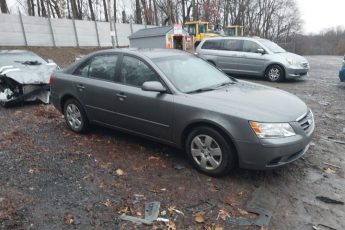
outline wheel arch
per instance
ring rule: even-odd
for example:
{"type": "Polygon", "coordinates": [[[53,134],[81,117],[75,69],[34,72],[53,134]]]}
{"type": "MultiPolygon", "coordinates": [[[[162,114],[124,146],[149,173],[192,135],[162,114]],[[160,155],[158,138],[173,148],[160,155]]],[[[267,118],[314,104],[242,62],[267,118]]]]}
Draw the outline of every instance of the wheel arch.
{"type": "Polygon", "coordinates": [[[185,147],[186,143],[188,134],[194,129],[197,127],[201,127],[204,126],[212,128],[219,132],[227,141],[231,146],[234,149],[237,163],[238,163],[238,159],[239,159],[237,147],[233,137],[225,128],[214,122],[207,120],[197,120],[199,121],[195,121],[189,124],[183,129],[180,142],[180,146],[183,150],[185,147]]]}
{"type": "Polygon", "coordinates": [[[276,62],[278,63],[269,63],[266,67],[263,74],[265,78],[266,76],[267,70],[272,66],[277,65],[283,69],[284,73],[284,78],[286,77],[286,73],[287,73],[285,66],[283,64],[276,62]]]}

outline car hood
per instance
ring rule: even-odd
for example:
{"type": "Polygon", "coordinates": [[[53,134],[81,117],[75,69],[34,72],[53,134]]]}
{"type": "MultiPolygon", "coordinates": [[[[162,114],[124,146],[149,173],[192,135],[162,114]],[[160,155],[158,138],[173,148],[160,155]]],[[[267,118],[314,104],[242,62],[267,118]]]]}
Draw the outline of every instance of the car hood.
{"type": "Polygon", "coordinates": [[[191,94],[190,97],[202,106],[211,110],[252,121],[265,122],[290,122],[294,121],[308,111],[307,105],[297,97],[287,92],[270,87],[243,81],[238,81],[237,83],[221,89],[197,94],[191,94]]]}

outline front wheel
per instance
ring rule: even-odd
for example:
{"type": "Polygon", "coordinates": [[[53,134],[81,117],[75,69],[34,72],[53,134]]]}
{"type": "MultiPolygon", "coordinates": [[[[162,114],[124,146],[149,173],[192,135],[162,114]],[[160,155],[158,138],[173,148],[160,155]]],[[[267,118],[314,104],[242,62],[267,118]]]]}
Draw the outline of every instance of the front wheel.
{"type": "Polygon", "coordinates": [[[73,131],[79,133],[85,132],[88,126],[88,122],[87,119],[86,114],[82,106],[77,100],[73,99],[68,99],[64,106],[64,114],[65,120],[69,128],[73,131]]]}
{"type": "Polygon", "coordinates": [[[226,175],[235,165],[235,161],[236,157],[234,149],[223,136],[223,135],[214,129],[209,127],[198,127],[193,130],[188,136],[186,144],[186,151],[190,160],[195,167],[200,171],[208,175],[213,176],[219,176],[226,175]]]}
{"type": "Polygon", "coordinates": [[[285,75],[284,71],[282,67],[278,65],[273,65],[269,67],[268,67],[265,74],[267,79],[272,82],[279,82],[284,80],[285,76],[285,75]]]}

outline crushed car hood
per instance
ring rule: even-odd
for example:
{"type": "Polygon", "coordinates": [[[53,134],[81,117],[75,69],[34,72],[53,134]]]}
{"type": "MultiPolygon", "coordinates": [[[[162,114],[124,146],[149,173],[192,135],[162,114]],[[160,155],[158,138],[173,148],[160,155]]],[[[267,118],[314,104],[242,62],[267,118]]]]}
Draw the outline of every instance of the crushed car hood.
{"type": "Polygon", "coordinates": [[[47,64],[33,65],[22,65],[21,67],[15,66],[10,66],[0,67],[0,74],[4,76],[12,79],[20,84],[47,84],[49,83],[49,79],[52,73],[57,69],[57,65],[54,63],[45,63],[47,64]]]}

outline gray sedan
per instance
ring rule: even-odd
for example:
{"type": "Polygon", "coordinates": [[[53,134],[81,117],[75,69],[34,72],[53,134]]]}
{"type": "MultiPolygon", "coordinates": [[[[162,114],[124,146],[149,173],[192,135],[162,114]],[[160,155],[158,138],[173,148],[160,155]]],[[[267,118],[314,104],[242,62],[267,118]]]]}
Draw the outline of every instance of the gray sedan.
{"type": "Polygon", "coordinates": [[[304,102],[295,96],[283,91],[260,85],[236,80],[226,75],[210,64],[199,58],[185,52],[170,50],[108,50],[96,52],[84,57],[74,64],[62,71],[54,74],[51,79],[51,100],[55,107],[64,114],[67,125],[75,132],[84,132],[90,123],[97,124],[138,135],[183,149],[197,169],[211,176],[217,176],[226,174],[237,165],[244,168],[255,169],[264,169],[282,166],[299,158],[306,153],[314,128],[313,114],[304,102]]]}

